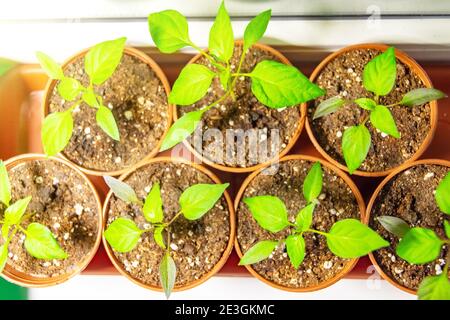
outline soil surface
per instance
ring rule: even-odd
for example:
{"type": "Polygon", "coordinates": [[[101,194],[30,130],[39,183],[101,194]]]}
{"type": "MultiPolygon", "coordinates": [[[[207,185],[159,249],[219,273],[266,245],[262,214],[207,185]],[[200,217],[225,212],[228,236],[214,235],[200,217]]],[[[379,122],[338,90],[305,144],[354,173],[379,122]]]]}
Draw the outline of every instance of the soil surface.
{"type": "Polygon", "coordinates": [[[395,254],[395,248],[399,242],[398,238],[384,229],[375,217],[386,215],[399,217],[405,221],[412,227],[422,227],[432,229],[442,238],[446,238],[443,225],[445,219],[450,220],[446,215],[439,210],[435,201],[434,192],[441,180],[450,171],[448,167],[436,165],[418,165],[402,172],[395,176],[380,192],[371,211],[370,226],[384,238],[391,243],[390,247],[383,248],[373,253],[376,260],[384,272],[392,279],[401,285],[416,290],[425,276],[440,274],[445,264],[445,258],[449,248],[444,247],[439,258],[433,262],[422,265],[410,265],[395,254]]]}
{"type": "MultiPolygon", "coordinates": [[[[203,125],[196,130],[202,130],[203,136],[189,140],[191,145],[206,158],[213,162],[231,167],[248,167],[263,163],[276,157],[287,145],[300,125],[301,113],[299,107],[293,107],[278,109],[272,109],[261,104],[251,92],[251,80],[247,77],[242,77],[237,80],[235,90],[236,101],[229,97],[222,103],[203,114],[203,125]],[[233,136],[238,135],[242,137],[242,132],[248,135],[240,139],[233,136]],[[248,146],[249,142],[254,146],[253,151],[248,146]],[[245,139],[245,145],[241,139],[245,139]],[[227,150],[226,141],[229,146],[227,150]]],[[[205,97],[192,106],[182,106],[177,108],[180,116],[187,112],[199,109],[214,102],[225,93],[217,76],[205,97]]],[[[241,69],[242,73],[251,72],[258,62],[265,60],[280,60],[268,52],[252,46],[247,54],[241,69]]],[[[242,51],[242,45],[236,45],[230,65],[232,71],[236,71],[242,51]]],[[[216,72],[215,67],[211,66],[206,58],[202,57],[196,63],[205,65],[216,72]]]]}
{"type": "MultiPolygon", "coordinates": [[[[109,137],[96,123],[96,110],[83,103],[73,111],[74,123],[73,135],[68,145],[64,150],[64,155],[73,162],[88,169],[103,171],[110,171],[119,170],[136,164],[152,152],[157,146],[168,125],[168,105],[166,92],[161,81],[156,74],[145,62],[125,53],[121,62],[112,77],[99,86],[95,86],[95,92],[103,97],[103,103],[112,110],[120,131],[120,141],[116,141],[109,137]]],[[[89,78],[84,69],[84,56],[65,67],[65,76],[76,78],[85,86],[89,86],[89,78]]],[[[55,87],[49,106],[50,112],[60,111],[68,109],[73,103],[62,100],[55,87]]]]}
{"type": "MultiPolygon", "coordinates": [[[[226,200],[223,196],[211,210],[200,219],[195,221],[189,221],[181,215],[171,226],[171,255],[177,267],[176,286],[182,286],[193,282],[201,278],[211,271],[221,258],[228,244],[230,233],[230,218],[226,200]]],[[[140,199],[144,199],[155,182],[160,184],[163,203],[164,217],[165,223],[171,220],[180,209],[178,200],[183,191],[192,185],[200,183],[214,183],[207,175],[186,164],[168,163],[154,163],[141,168],[133,173],[125,180],[136,192],[140,199]]],[[[130,276],[146,285],[160,286],[159,275],[159,265],[164,252],[155,242],[153,238],[153,233],[148,232],[143,234],[136,248],[127,253],[114,253],[119,262],[130,276]]],[[[110,209],[108,213],[108,224],[112,223],[116,218],[121,217],[133,219],[141,229],[151,227],[145,219],[139,206],[127,204],[113,195],[110,202],[110,209]]],[[[164,239],[168,239],[165,232],[164,239]]]]}
{"type": "MultiPolygon", "coordinates": [[[[79,265],[83,264],[93,249],[99,230],[99,215],[96,198],[89,186],[79,174],[72,169],[58,162],[47,160],[36,160],[18,165],[8,171],[10,178],[12,190],[12,203],[28,196],[32,196],[27,212],[33,215],[20,225],[26,229],[29,223],[38,222],[49,228],[69,257],[64,260],[42,260],[31,257],[24,248],[25,235],[19,232],[14,236],[9,248],[9,254],[8,265],[13,269],[37,278],[49,278],[71,273],[77,270],[79,265]]],[[[0,212],[0,220],[3,216],[4,207],[0,212]]]]}
{"type": "MultiPolygon", "coordinates": [[[[327,247],[325,238],[320,235],[305,232],[306,255],[302,264],[296,270],[291,264],[284,245],[277,247],[269,258],[258,263],[251,265],[253,269],[264,278],[278,285],[293,288],[306,288],[315,286],[336,276],[351,261],[334,256],[327,247]]],[[[294,222],[297,213],[307,204],[302,194],[303,182],[313,162],[300,160],[281,161],[278,171],[273,175],[258,174],[244,192],[243,198],[264,195],[271,195],[279,197],[286,205],[289,221],[294,222]]],[[[339,220],[349,218],[360,219],[360,211],[355,197],[345,181],[328,168],[323,167],[324,172],[322,193],[319,197],[319,203],[316,207],[311,228],[328,232],[333,224],[339,220]]],[[[293,230],[287,229],[274,234],[262,229],[253,218],[247,206],[241,201],[237,211],[238,226],[237,237],[241,249],[244,253],[257,242],[264,240],[277,240],[287,237],[293,230]]]]}
{"type": "MultiPolygon", "coordinates": [[[[375,50],[358,49],[346,52],[330,61],[318,76],[315,83],[327,91],[326,95],[309,104],[308,115],[313,133],[321,147],[335,160],[345,165],[341,147],[343,133],[347,127],[360,124],[369,112],[360,108],[354,103],[346,105],[336,112],[313,121],[312,118],[315,108],[324,100],[338,95],[349,100],[365,97],[374,98],[373,94],[365,90],[363,86],[362,77],[364,66],[373,58],[382,52],[375,50]]],[[[359,170],[368,172],[383,171],[396,167],[412,157],[419,148],[427,135],[431,127],[431,109],[429,103],[421,106],[412,107],[398,106],[390,108],[401,136],[397,139],[380,132],[371,125],[369,121],[367,126],[372,135],[372,143],[368,155],[359,170]]],[[[414,89],[424,87],[423,81],[406,65],[397,59],[397,74],[396,83],[392,91],[386,96],[380,98],[380,104],[389,105],[400,101],[404,94],[414,89]]]]}

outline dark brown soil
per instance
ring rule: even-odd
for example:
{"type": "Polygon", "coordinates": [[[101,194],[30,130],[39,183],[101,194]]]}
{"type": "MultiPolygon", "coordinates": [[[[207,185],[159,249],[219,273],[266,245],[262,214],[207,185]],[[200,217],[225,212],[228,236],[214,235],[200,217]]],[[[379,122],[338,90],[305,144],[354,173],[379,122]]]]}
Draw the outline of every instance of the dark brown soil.
{"type": "MultiPolygon", "coordinates": [[[[332,158],[345,165],[341,147],[343,133],[347,127],[359,124],[368,115],[368,111],[361,109],[355,104],[348,104],[336,112],[313,121],[312,118],[315,108],[324,100],[338,95],[349,100],[364,97],[373,98],[373,94],[365,90],[362,83],[362,74],[364,67],[369,61],[381,52],[377,50],[363,50],[359,49],[346,52],[332,60],[317,77],[316,83],[327,91],[326,95],[309,104],[308,115],[314,135],[321,146],[332,158]]],[[[431,127],[430,122],[431,110],[429,104],[413,107],[398,106],[390,108],[401,136],[399,140],[378,131],[368,122],[367,126],[372,136],[372,144],[367,157],[359,170],[368,172],[383,171],[396,167],[412,157],[419,148],[427,135],[431,127]]],[[[413,89],[424,87],[424,85],[418,76],[406,65],[397,59],[397,77],[395,86],[389,95],[380,98],[380,104],[387,105],[400,101],[403,95],[413,89]]]]}
{"type": "MultiPolygon", "coordinates": [[[[99,229],[99,214],[96,199],[94,194],[81,175],[61,163],[49,160],[36,160],[18,165],[8,171],[12,188],[12,203],[28,196],[33,196],[26,213],[34,213],[31,218],[23,222],[22,227],[26,228],[30,222],[38,222],[48,227],[52,232],[61,246],[69,255],[68,259],[47,261],[34,258],[29,255],[23,245],[25,237],[22,233],[16,233],[9,247],[9,254],[8,265],[15,270],[39,278],[46,278],[55,277],[74,272],[88,257],[92,251],[96,241],[99,229]]],[[[1,209],[0,219],[4,215],[1,209]]]]}
{"type": "MultiPolygon", "coordinates": [[[[203,277],[216,265],[223,255],[228,243],[230,235],[230,217],[226,201],[223,196],[212,209],[200,219],[195,221],[188,221],[181,215],[171,226],[171,255],[177,267],[176,286],[182,286],[193,282],[203,277]]],[[[164,213],[164,221],[168,222],[180,209],[178,200],[183,191],[193,184],[202,183],[214,183],[207,175],[186,164],[166,163],[154,163],[141,168],[130,175],[125,181],[132,186],[140,199],[144,199],[154,183],[160,182],[164,213]]],[[[159,277],[159,265],[164,252],[154,241],[152,233],[144,233],[137,247],[128,253],[113,253],[131,277],[147,285],[160,286],[159,277]]],[[[149,227],[138,205],[129,205],[113,196],[111,199],[108,220],[108,225],[119,216],[133,219],[141,229],[149,227]]]]}
{"type": "Polygon", "coordinates": [[[443,223],[446,218],[436,205],[434,191],[443,177],[450,171],[448,167],[436,165],[418,165],[402,172],[395,176],[382,190],[378,196],[371,212],[370,226],[384,238],[391,243],[390,247],[383,248],[373,253],[376,260],[384,272],[401,285],[411,289],[417,289],[419,285],[426,276],[440,274],[443,268],[448,248],[443,249],[440,256],[436,261],[422,265],[411,265],[396,255],[395,250],[399,239],[384,229],[375,218],[384,215],[396,216],[404,220],[412,227],[422,227],[432,229],[441,237],[445,237],[443,223]]]}
{"type": "MultiPolygon", "coordinates": [[[[209,129],[215,129],[220,131],[223,142],[212,136],[204,135],[203,140],[199,139],[190,142],[198,152],[211,161],[231,167],[247,167],[265,162],[277,156],[287,145],[300,125],[301,113],[299,108],[295,107],[280,109],[271,109],[260,103],[253,95],[251,91],[251,79],[242,77],[237,80],[235,91],[236,101],[229,97],[222,103],[205,113],[203,117],[203,134],[209,129]],[[245,149],[241,150],[242,144],[233,139],[233,133],[238,134],[240,129],[248,133],[250,129],[255,129],[254,143],[267,152],[260,156],[249,151],[248,144],[249,138],[245,136],[245,149]],[[229,150],[225,147],[226,130],[230,130],[229,150]],[[277,136],[272,138],[272,134],[277,136]],[[279,130],[277,132],[271,130],[279,130]]],[[[180,115],[203,107],[215,101],[225,93],[217,76],[213,82],[207,95],[193,106],[182,106],[177,109],[180,115]]],[[[251,72],[258,62],[265,60],[271,60],[280,61],[275,56],[268,52],[252,46],[247,54],[240,72],[251,72]]],[[[232,71],[236,71],[242,51],[242,45],[236,45],[233,56],[230,62],[232,71]]],[[[210,65],[207,59],[202,57],[196,63],[206,65],[211,69],[216,71],[214,67],[210,65]]]]}
{"type": "MultiPolygon", "coordinates": [[[[253,269],[264,278],[279,285],[292,288],[305,288],[315,286],[334,277],[349,263],[350,259],[344,259],[334,256],[327,247],[325,238],[319,235],[305,232],[306,254],[303,262],[297,270],[291,264],[284,245],[277,248],[268,259],[252,265],[253,269]]],[[[304,179],[312,164],[310,161],[296,160],[280,162],[280,166],[275,175],[258,174],[248,186],[244,193],[243,198],[261,195],[271,195],[279,197],[285,203],[289,213],[289,220],[293,223],[299,210],[305,206],[306,202],[302,194],[302,187],[304,179]]],[[[323,231],[329,231],[331,227],[336,221],[347,218],[354,218],[359,219],[360,214],[356,199],[351,190],[343,179],[327,168],[323,166],[324,172],[322,193],[319,198],[319,203],[315,209],[312,228],[323,231]]],[[[244,253],[252,246],[262,240],[277,240],[287,237],[291,230],[287,229],[275,234],[270,233],[261,228],[253,218],[247,206],[241,200],[237,212],[238,225],[237,238],[241,249],[244,253]]]]}
{"type": "MultiPolygon", "coordinates": [[[[145,62],[125,53],[121,62],[112,77],[100,86],[95,87],[95,92],[103,97],[104,105],[111,109],[118,125],[121,141],[116,141],[112,139],[97,125],[95,116],[96,110],[83,103],[74,112],[74,132],[69,144],[64,150],[64,155],[73,162],[88,169],[104,171],[111,171],[123,169],[137,163],[148,155],[155,149],[168,125],[168,105],[166,92],[161,81],[153,70],[145,62]]],[[[67,66],[65,75],[80,80],[85,87],[89,84],[89,79],[84,70],[84,56],[67,66]]],[[[56,86],[50,101],[49,111],[52,112],[65,110],[71,106],[74,102],[66,102],[59,97],[56,86]]]]}

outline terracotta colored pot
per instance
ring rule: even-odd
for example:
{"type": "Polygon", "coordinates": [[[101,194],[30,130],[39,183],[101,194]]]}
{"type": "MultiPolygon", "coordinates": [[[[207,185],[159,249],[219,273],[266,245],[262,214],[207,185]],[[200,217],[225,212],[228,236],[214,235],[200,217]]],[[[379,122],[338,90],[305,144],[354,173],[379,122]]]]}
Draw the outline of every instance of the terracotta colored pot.
{"type": "Polygon", "coordinates": [[[87,184],[94,195],[96,203],[97,203],[98,231],[95,237],[95,243],[88,256],[85,257],[76,267],[73,271],[56,277],[42,278],[34,277],[24,273],[16,271],[7,265],[1,275],[4,278],[13,283],[26,287],[47,287],[63,283],[79,273],[85,269],[91,261],[95,255],[101,242],[102,228],[102,204],[98,194],[94,186],[84,173],[83,173],[74,165],[68,161],[57,157],[47,157],[46,155],[36,154],[24,154],[12,158],[6,161],[5,164],[7,170],[11,169],[23,163],[39,160],[46,161],[54,161],[62,164],[68,167],[80,175],[87,184]]]}
{"type": "MultiPolygon", "coordinates": [[[[314,82],[320,73],[330,61],[346,52],[359,49],[372,49],[384,51],[389,47],[383,44],[359,44],[342,48],[326,57],[314,70],[310,77],[310,81],[314,82]]],[[[430,130],[419,148],[410,159],[406,160],[405,163],[410,163],[416,160],[425,152],[432,140],[437,127],[438,117],[437,101],[435,100],[429,103],[431,111],[430,120],[430,130]]],[[[395,49],[396,58],[409,67],[419,77],[426,87],[430,88],[433,87],[432,83],[427,74],[417,62],[402,51],[395,49]]],[[[347,167],[330,156],[321,146],[316,139],[312,130],[307,116],[306,119],[306,130],[313,144],[323,157],[334,165],[348,173],[347,167]]],[[[387,170],[371,172],[357,170],[352,174],[356,175],[370,177],[379,177],[389,175],[396,167],[387,170]]],[[[307,109],[307,103],[304,103],[303,108],[307,109]]]]}
{"type": "MultiPolygon", "coordinates": [[[[224,194],[228,207],[229,212],[230,232],[228,243],[220,259],[210,271],[202,277],[197,280],[182,286],[175,286],[174,292],[190,289],[201,284],[213,276],[220,270],[227,260],[232,251],[234,242],[236,229],[235,214],[231,198],[226,190],[224,194]]],[[[222,183],[217,176],[203,166],[193,163],[181,158],[165,157],[156,157],[139,166],[139,167],[122,175],[119,179],[123,181],[135,171],[142,167],[146,166],[153,163],[163,163],[167,162],[176,163],[180,163],[188,165],[205,174],[217,184],[221,184],[222,183]]],[[[124,276],[136,284],[144,288],[156,291],[162,291],[161,287],[143,283],[129,275],[115,256],[112,248],[103,235],[103,244],[111,261],[117,270],[124,276]]],[[[103,210],[103,230],[106,229],[111,196],[113,195],[111,190],[106,197],[103,210]]]]}
{"type": "MultiPolygon", "coordinates": [[[[272,162],[276,161],[288,153],[298,139],[303,129],[306,116],[306,104],[302,104],[300,107],[300,119],[298,126],[286,147],[279,153],[277,157],[266,162],[247,167],[232,167],[216,163],[198,153],[187,140],[182,141],[185,145],[194,156],[202,162],[207,164],[212,167],[222,171],[240,173],[251,172],[263,167],[272,162]]],[[[268,52],[279,59],[283,64],[292,65],[286,57],[277,50],[264,44],[257,43],[252,46],[268,52]]],[[[202,57],[202,54],[196,54],[187,64],[193,64],[202,57]]],[[[177,106],[174,104],[173,109],[174,121],[178,120],[179,116],[177,110],[177,106]]],[[[243,40],[235,41],[235,45],[243,45],[243,40]]]]}
{"type": "MultiPolygon", "coordinates": [[[[331,278],[326,281],[314,286],[303,288],[296,288],[286,287],[275,283],[268,280],[263,277],[253,269],[252,265],[245,265],[248,271],[255,277],[265,283],[275,288],[292,292],[308,292],[323,289],[335,283],[344,277],[348,273],[351,271],[360,258],[355,258],[350,260],[342,270],[335,277],[331,278]]],[[[281,159],[280,162],[291,160],[303,160],[315,162],[320,161],[321,165],[331,170],[344,180],[351,190],[355,197],[360,210],[361,220],[362,222],[364,220],[365,208],[365,204],[361,194],[357,187],[349,177],[349,176],[325,160],[310,156],[302,155],[290,155],[281,159]]],[[[245,180],[240,188],[235,200],[234,207],[237,215],[237,211],[242,197],[246,189],[252,180],[266,168],[265,166],[250,174],[245,180]]],[[[241,259],[244,255],[239,244],[236,236],[235,249],[241,259]]]]}
{"type": "MultiPolygon", "coordinates": [[[[119,170],[111,171],[101,171],[87,168],[74,164],[87,174],[91,175],[102,176],[102,175],[117,176],[134,169],[143,163],[157,155],[163,140],[169,129],[172,123],[173,113],[173,107],[168,103],[168,125],[156,148],[142,160],[135,164],[119,170]]],[[[143,52],[134,48],[129,47],[125,47],[124,54],[127,54],[136,58],[147,64],[156,74],[160,80],[165,90],[167,97],[170,95],[170,85],[164,73],[157,63],[143,52]]],[[[44,118],[48,115],[48,110],[51,98],[54,88],[58,81],[50,79],[46,86],[42,104],[43,110],[42,114],[44,118]]],[[[67,66],[86,54],[89,50],[89,48],[76,54],[63,63],[62,67],[64,71],[67,66]]],[[[67,160],[71,161],[64,155],[64,151],[58,155],[67,160]]]]}
{"type": "MultiPolygon", "coordinates": [[[[450,161],[437,159],[424,159],[426,160],[421,160],[410,163],[406,163],[398,167],[387,176],[380,184],[374,192],[369,202],[364,220],[364,223],[368,224],[370,220],[372,209],[379,194],[386,184],[390,182],[395,176],[409,168],[419,165],[438,165],[445,166],[450,168],[450,161]]],[[[416,290],[411,289],[404,286],[398,283],[382,270],[382,269],[371,252],[369,257],[377,272],[386,280],[397,288],[402,290],[411,294],[417,294],[416,290]]]]}

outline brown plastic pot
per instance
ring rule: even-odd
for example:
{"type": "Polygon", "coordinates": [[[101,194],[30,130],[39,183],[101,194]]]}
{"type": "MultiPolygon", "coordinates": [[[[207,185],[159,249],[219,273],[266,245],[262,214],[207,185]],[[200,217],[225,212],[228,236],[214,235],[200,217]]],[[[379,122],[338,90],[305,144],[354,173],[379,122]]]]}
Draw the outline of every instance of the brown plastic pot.
{"type": "MultiPolygon", "coordinates": [[[[83,172],[90,175],[101,176],[106,175],[113,176],[117,176],[134,169],[143,163],[157,155],[161,145],[172,123],[173,113],[173,107],[168,103],[168,125],[156,148],[139,162],[123,169],[112,171],[103,171],[90,169],[74,164],[83,172]]],[[[156,62],[143,52],[137,49],[129,47],[125,47],[124,54],[127,54],[136,58],[147,64],[156,74],[161,81],[167,96],[168,97],[170,93],[170,85],[163,71],[156,62]]],[[[50,79],[47,84],[44,93],[42,106],[43,108],[43,120],[48,114],[48,110],[51,97],[58,80],[50,79]]],[[[65,61],[62,65],[64,71],[67,67],[67,66],[86,54],[89,50],[89,47],[79,52],[65,61]]],[[[63,150],[58,156],[70,161],[64,154],[63,150]]]]}
{"type": "MultiPolygon", "coordinates": [[[[373,49],[383,51],[385,51],[389,46],[382,44],[358,44],[343,48],[327,56],[314,70],[310,77],[310,81],[314,82],[320,73],[328,63],[337,57],[346,52],[359,49],[373,49]]],[[[417,159],[426,151],[432,140],[437,127],[438,119],[438,105],[436,100],[429,102],[431,112],[430,119],[430,130],[419,148],[410,159],[407,160],[403,163],[411,163],[417,159]]],[[[432,83],[426,72],[424,70],[417,62],[402,51],[395,49],[396,58],[409,67],[419,77],[426,87],[430,88],[433,87],[432,83]]],[[[320,145],[314,135],[308,117],[306,117],[306,130],[310,139],[315,147],[323,157],[337,167],[347,172],[348,171],[347,167],[330,156],[320,145]]],[[[387,170],[371,172],[357,170],[352,174],[356,175],[370,177],[379,177],[388,175],[396,169],[396,167],[387,170]]],[[[302,106],[307,110],[307,102],[302,106]]]]}
{"type": "MultiPolygon", "coordinates": [[[[426,160],[421,160],[410,163],[406,163],[398,167],[387,176],[380,184],[374,192],[369,202],[365,216],[364,221],[365,225],[369,223],[372,209],[377,199],[379,194],[386,184],[387,184],[396,176],[400,173],[412,167],[419,165],[436,165],[445,166],[450,168],[450,161],[438,159],[424,159],[426,160]]],[[[369,253],[369,257],[376,270],[382,277],[384,279],[399,289],[404,291],[408,293],[416,295],[417,291],[406,287],[398,283],[382,270],[381,266],[380,266],[372,253],[369,253]]]]}
{"type": "MultiPolygon", "coordinates": [[[[306,116],[306,104],[300,104],[300,120],[298,126],[286,147],[274,158],[262,163],[247,167],[232,167],[216,163],[198,153],[186,139],[183,142],[184,144],[193,155],[202,162],[207,164],[212,167],[219,170],[229,172],[240,173],[251,172],[263,167],[270,163],[276,161],[288,153],[297,141],[303,129],[306,116]]],[[[279,59],[283,64],[292,65],[290,61],[282,54],[278,50],[263,44],[257,43],[252,46],[268,52],[279,59]]],[[[197,62],[202,56],[202,54],[197,54],[186,64],[192,64],[197,62]]],[[[179,117],[176,104],[173,108],[174,121],[177,121],[179,117]]],[[[243,45],[243,41],[240,40],[235,41],[235,45],[243,45]]],[[[204,51],[208,53],[208,50],[204,51]]]]}
{"type": "MultiPolygon", "coordinates": [[[[188,290],[197,286],[206,281],[218,272],[223,267],[232,251],[236,230],[235,214],[232,201],[227,191],[223,192],[228,206],[230,221],[230,233],[228,243],[220,259],[214,267],[206,274],[202,277],[192,282],[182,286],[175,286],[173,292],[188,290]]],[[[119,180],[123,181],[135,171],[142,167],[146,166],[153,163],[165,163],[169,162],[174,163],[180,163],[188,165],[205,174],[217,184],[221,184],[222,183],[216,175],[204,167],[181,158],[167,157],[156,157],[139,166],[139,167],[120,176],[119,180]]],[[[124,276],[134,283],[144,288],[156,291],[163,291],[161,287],[152,285],[146,284],[130,276],[122,266],[115,256],[112,248],[103,235],[103,244],[109,258],[117,270],[124,276]]],[[[103,231],[106,229],[110,200],[112,196],[112,191],[109,191],[106,197],[103,210],[103,231]]]]}
{"type": "Polygon", "coordinates": [[[83,179],[88,185],[95,197],[96,203],[97,203],[98,230],[95,243],[90,253],[81,261],[78,264],[74,270],[65,274],[56,277],[42,278],[34,277],[25,273],[17,271],[12,268],[7,264],[4,270],[0,275],[4,278],[11,282],[24,287],[47,287],[63,283],[81,272],[85,269],[94,257],[98,249],[101,242],[102,230],[102,204],[98,194],[94,186],[84,173],[79,170],[75,165],[68,161],[57,157],[47,157],[46,155],[38,154],[24,154],[12,158],[6,161],[5,164],[7,170],[11,169],[23,163],[39,160],[44,161],[52,161],[60,163],[70,168],[83,178],[83,179]]]}
{"type": "MultiPolygon", "coordinates": [[[[303,288],[293,288],[280,285],[266,279],[256,272],[251,265],[245,265],[248,271],[255,277],[265,283],[275,288],[291,292],[308,292],[320,290],[330,286],[338,281],[348,274],[358,262],[359,258],[355,258],[350,260],[342,270],[334,277],[314,286],[303,288]]],[[[343,172],[327,161],[315,157],[303,155],[290,155],[281,159],[280,162],[291,160],[304,160],[314,162],[319,161],[322,166],[326,167],[334,172],[345,181],[352,191],[356,199],[360,211],[361,221],[364,221],[365,209],[365,204],[361,194],[357,187],[347,174],[343,172]]],[[[234,205],[237,217],[237,211],[242,197],[250,182],[267,167],[264,167],[250,174],[244,181],[237,194],[234,205]]],[[[244,255],[240,247],[237,237],[236,236],[235,245],[235,249],[241,259],[244,255]]]]}

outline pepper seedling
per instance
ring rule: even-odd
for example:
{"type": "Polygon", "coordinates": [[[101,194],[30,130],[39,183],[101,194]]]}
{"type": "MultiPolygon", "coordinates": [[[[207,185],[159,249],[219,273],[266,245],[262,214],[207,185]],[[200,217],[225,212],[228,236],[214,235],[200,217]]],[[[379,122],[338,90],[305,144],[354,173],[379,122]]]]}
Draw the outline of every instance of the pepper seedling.
{"type": "Polygon", "coordinates": [[[180,209],[177,214],[168,221],[164,221],[164,217],[163,204],[161,196],[161,191],[159,183],[154,183],[144,201],[140,200],[131,186],[124,182],[108,176],[104,176],[105,181],[115,195],[124,202],[138,206],[150,227],[146,229],[140,229],[132,219],[121,217],[114,220],[109,226],[104,234],[105,238],[114,250],[121,253],[131,252],[137,245],[139,240],[144,233],[153,233],[153,238],[156,243],[164,252],[159,268],[160,282],[168,299],[174,287],[177,273],[176,265],[170,254],[170,248],[171,235],[170,230],[176,220],[182,215],[188,220],[193,221],[202,218],[216,203],[222,196],[229,184],[196,184],[189,187],[182,193],[179,199],[179,203],[180,209]],[[166,234],[166,243],[164,240],[164,231],[166,234]]]}
{"type": "MultiPolygon", "coordinates": [[[[399,238],[400,240],[396,248],[396,254],[401,258],[412,264],[420,265],[434,261],[439,257],[443,246],[447,246],[447,260],[441,273],[434,276],[427,276],[421,283],[417,292],[419,299],[424,300],[450,300],[450,282],[448,278],[450,259],[450,251],[448,251],[450,246],[450,222],[444,219],[443,225],[446,238],[442,239],[432,230],[427,228],[417,227],[410,228],[407,222],[398,217],[390,216],[381,216],[376,218],[385,229],[399,238]]],[[[441,181],[435,191],[435,200],[440,210],[445,214],[450,215],[450,171],[441,181]]]]}
{"type": "Polygon", "coordinates": [[[380,97],[388,95],[393,90],[396,79],[396,60],[394,47],[390,47],[384,52],[375,57],[365,65],[363,72],[363,86],[371,95],[367,97],[363,97],[353,100],[348,100],[338,96],[330,98],[321,102],[314,112],[313,119],[314,120],[335,112],[345,105],[351,104],[368,111],[358,125],[352,126],[346,128],[342,137],[342,151],[347,168],[351,174],[360,167],[366,158],[371,145],[371,134],[366,126],[369,121],[373,127],[382,133],[396,138],[400,138],[400,133],[397,128],[395,121],[389,109],[395,106],[403,106],[408,107],[419,106],[434,100],[440,99],[446,97],[445,93],[433,88],[421,88],[412,90],[405,94],[400,101],[389,105],[384,105],[380,104],[380,97]]]}
{"type": "Polygon", "coordinates": [[[156,13],[150,14],[148,20],[150,34],[155,44],[162,53],[173,53],[182,48],[189,46],[197,50],[210,64],[211,68],[195,63],[189,64],[183,68],[173,87],[169,97],[169,102],[179,106],[193,105],[206,95],[214,78],[219,78],[224,93],[213,102],[199,109],[185,114],[172,125],[161,146],[161,150],[167,150],[185,139],[194,132],[201,120],[204,113],[230,98],[235,100],[236,96],[234,90],[238,78],[244,77],[251,78],[251,91],[260,103],[270,108],[281,108],[294,106],[321,96],[325,93],[323,89],[314,84],[295,67],[271,60],[265,60],[258,63],[252,71],[243,73],[241,69],[245,58],[250,48],[263,37],[271,17],[271,10],[264,11],[251,20],[245,30],[242,53],[235,71],[230,62],[235,48],[235,42],[229,14],[222,2],[209,34],[208,50],[202,50],[190,40],[187,20],[182,14],[174,10],[167,10],[156,13]]]}
{"type": "Polygon", "coordinates": [[[65,76],[60,65],[47,55],[41,52],[37,52],[36,54],[41,66],[52,80],[58,80],[57,91],[63,100],[73,102],[67,110],[60,112],[53,112],[46,116],[42,126],[41,135],[44,151],[47,155],[52,156],[62,151],[67,145],[72,137],[73,129],[73,119],[72,114],[83,102],[90,107],[96,109],[96,121],[99,127],[109,136],[116,141],[120,141],[120,134],[112,111],[104,105],[102,96],[96,93],[97,86],[99,86],[111,77],[119,64],[123,55],[126,38],[122,37],[114,40],[105,41],[94,46],[87,52],[84,58],[84,69],[89,78],[89,84],[86,88],[77,79],[65,76]]]}
{"type": "Polygon", "coordinates": [[[249,249],[240,260],[240,265],[247,265],[256,263],[268,258],[278,246],[285,245],[288,256],[293,267],[298,269],[305,257],[306,253],[304,234],[313,233],[326,237],[327,245],[331,252],[340,258],[355,258],[363,256],[372,251],[390,245],[374,231],[357,219],[343,219],[333,224],[329,232],[312,229],[314,208],[319,204],[318,198],[322,190],[322,177],[323,173],[320,163],[316,162],[309,171],[303,183],[303,196],[308,204],[298,212],[294,224],[288,220],[288,212],[282,200],[275,196],[258,196],[247,198],[243,200],[248,207],[253,217],[262,228],[272,233],[277,233],[284,230],[289,229],[289,236],[278,240],[267,240],[259,241],[249,249]]]}
{"type": "Polygon", "coordinates": [[[34,222],[27,225],[26,230],[22,225],[33,216],[33,213],[26,213],[27,209],[32,197],[30,196],[19,200],[11,204],[11,187],[8,174],[4,163],[0,160],[0,201],[4,209],[2,213],[2,219],[0,220],[2,245],[0,247],[0,272],[2,272],[6,265],[8,257],[8,248],[14,236],[19,232],[25,234],[24,246],[27,252],[34,258],[45,260],[51,260],[55,259],[62,260],[68,257],[67,253],[61,248],[52,232],[45,226],[39,223],[34,222]]]}

